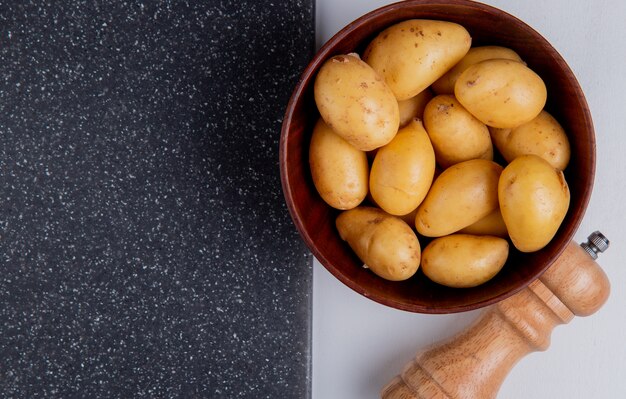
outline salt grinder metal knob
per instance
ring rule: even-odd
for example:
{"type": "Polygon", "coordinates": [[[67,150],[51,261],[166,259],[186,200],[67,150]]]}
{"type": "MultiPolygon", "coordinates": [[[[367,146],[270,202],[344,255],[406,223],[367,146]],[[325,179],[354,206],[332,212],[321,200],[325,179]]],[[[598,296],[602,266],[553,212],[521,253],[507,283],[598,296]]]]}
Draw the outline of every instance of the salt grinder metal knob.
{"type": "Polygon", "coordinates": [[[597,230],[589,236],[588,242],[581,244],[570,242],[563,252],[541,277],[516,294],[486,309],[473,325],[447,340],[421,350],[398,377],[382,389],[381,396],[385,399],[494,399],[504,379],[515,363],[530,352],[546,350],[549,346],[551,332],[556,325],[568,323],[574,316],[587,316],[596,312],[606,301],[610,292],[610,284],[606,275],[594,259],[609,247],[609,241],[597,230]]]}
{"type": "Polygon", "coordinates": [[[583,249],[595,260],[598,256],[598,253],[602,253],[608,249],[610,242],[600,231],[596,231],[588,236],[588,241],[580,244],[583,249]]]}

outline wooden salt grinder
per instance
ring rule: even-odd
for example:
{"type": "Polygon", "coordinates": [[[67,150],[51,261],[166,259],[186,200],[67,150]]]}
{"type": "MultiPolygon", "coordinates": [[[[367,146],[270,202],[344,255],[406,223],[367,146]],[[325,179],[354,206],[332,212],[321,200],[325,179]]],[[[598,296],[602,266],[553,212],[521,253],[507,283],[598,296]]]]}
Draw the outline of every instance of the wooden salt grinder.
{"type": "Polygon", "coordinates": [[[382,399],[488,399],[495,398],[504,379],[513,366],[524,356],[533,351],[545,351],[549,345],[551,332],[556,325],[568,323],[575,315],[586,316],[596,312],[607,300],[610,290],[610,285],[606,275],[595,261],[597,254],[608,248],[609,242],[601,233],[596,232],[589,236],[589,242],[579,245],[571,241],[562,254],[544,274],[520,292],[488,308],[472,326],[446,341],[434,345],[418,353],[414,360],[408,364],[402,374],[390,382],[382,391],[382,399]]]}

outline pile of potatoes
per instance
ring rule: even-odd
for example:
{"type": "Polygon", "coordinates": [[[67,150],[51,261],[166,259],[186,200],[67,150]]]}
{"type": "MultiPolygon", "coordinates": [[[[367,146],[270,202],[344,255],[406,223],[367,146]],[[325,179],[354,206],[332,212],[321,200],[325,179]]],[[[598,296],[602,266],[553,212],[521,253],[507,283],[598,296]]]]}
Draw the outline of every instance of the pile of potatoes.
{"type": "Polygon", "coordinates": [[[509,241],[521,252],[537,251],[547,245],[556,233],[568,210],[570,193],[562,171],[568,164],[570,153],[568,138],[559,123],[544,110],[547,94],[544,82],[513,50],[497,46],[471,47],[471,37],[463,26],[451,22],[413,19],[401,22],[382,31],[368,46],[361,57],[355,53],[333,56],[322,65],[314,84],[314,98],[321,117],[314,128],[309,149],[309,163],[315,187],[324,201],[341,212],[335,221],[339,233],[371,271],[383,278],[394,281],[407,280],[421,267],[427,277],[440,284],[452,287],[473,287],[488,281],[501,270],[509,254],[509,241]],[[419,236],[433,238],[422,253],[419,236]],[[503,158],[502,165],[494,162],[494,145],[503,158]]]}

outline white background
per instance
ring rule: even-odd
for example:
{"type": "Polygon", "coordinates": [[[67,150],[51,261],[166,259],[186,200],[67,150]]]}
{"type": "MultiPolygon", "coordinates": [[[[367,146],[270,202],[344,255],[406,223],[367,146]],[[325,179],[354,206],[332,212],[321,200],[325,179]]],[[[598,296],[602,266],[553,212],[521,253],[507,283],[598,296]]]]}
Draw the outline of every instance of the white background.
{"type": "MultiPolygon", "coordinates": [[[[513,14],[540,32],[561,53],[576,75],[586,95],[594,121],[597,143],[597,169],[593,194],[576,240],[583,242],[591,231],[600,230],[611,240],[611,248],[598,259],[612,282],[612,291],[610,299],[599,312],[587,318],[576,318],[568,324],[557,327],[553,332],[551,347],[545,352],[533,353],[522,359],[508,376],[500,391],[499,398],[522,399],[626,398],[626,294],[623,289],[626,278],[626,268],[622,261],[626,242],[625,214],[626,196],[626,69],[626,0],[524,0],[487,0],[483,1],[513,14]]],[[[381,388],[396,375],[420,348],[458,331],[476,318],[479,311],[453,315],[420,315],[384,307],[355,293],[336,280],[315,260],[313,294],[313,399],[363,399],[379,397],[381,388]]],[[[367,12],[391,2],[382,0],[317,0],[317,41],[318,47],[345,25],[367,12]]]]}

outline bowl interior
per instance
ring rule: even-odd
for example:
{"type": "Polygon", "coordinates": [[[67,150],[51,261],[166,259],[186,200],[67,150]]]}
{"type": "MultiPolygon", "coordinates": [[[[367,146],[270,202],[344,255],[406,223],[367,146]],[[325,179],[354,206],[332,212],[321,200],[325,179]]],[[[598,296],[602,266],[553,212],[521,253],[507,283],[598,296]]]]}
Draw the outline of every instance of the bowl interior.
{"type": "Polygon", "coordinates": [[[479,3],[460,0],[438,1],[409,0],[381,8],[365,15],[347,26],[322,47],[305,70],[290,100],[283,123],[280,148],[280,166],[284,195],[293,220],[303,239],[316,257],[335,277],[357,292],[380,303],[404,310],[423,313],[447,313],[471,310],[499,301],[522,289],[541,274],[560,254],[572,238],[582,218],[590,196],[595,170],[595,138],[590,114],[581,89],[572,72],[560,55],[542,36],[518,19],[498,9],[479,3]],[[571,161],[565,173],[571,192],[570,208],[557,234],[547,247],[535,253],[523,254],[512,248],[508,261],[500,273],[486,284],[471,289],[452,289],[431,282],[420,272],[405,282],[389,282],[362,268],[362,264],[346,243],[341,240],[335,227],[335,219],[339,212],[326,205],[315,190],[308,166],[308,149],[313,125],[319,116],[313,98],[313,84],[316,73],[324,61],[334,55],[361,51],[378,32],[395,23],[412,18],[447,20],[461,24],[470,32],[474,45],[499,45],[514,49],[530,67],[543,78],[548,90],[548,101],[546,108],[562,125],[569,137],[572,151],[571,161]]]}

